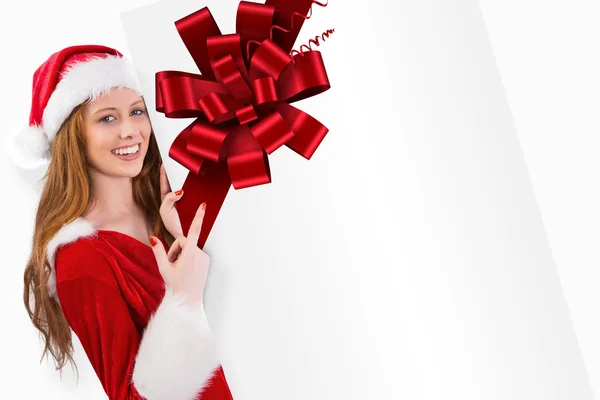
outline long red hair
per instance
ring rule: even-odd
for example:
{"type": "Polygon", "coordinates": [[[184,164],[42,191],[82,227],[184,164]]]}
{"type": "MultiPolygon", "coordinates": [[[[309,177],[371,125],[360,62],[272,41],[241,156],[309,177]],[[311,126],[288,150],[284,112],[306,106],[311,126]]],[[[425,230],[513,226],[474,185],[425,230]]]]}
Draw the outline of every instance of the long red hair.
{"type": "MultiPolygon", "coordinates": [[[[23,298],[26,309],[33,324],[44,338],[45,345],[40,362],[49,352],[54,359],[56,370],[61,371],[68,360],[76,367],[73,357],[72,333],[59,305],[54,298],[49,295],[47,284],[51,274],[51,267],[46,255],[47,244],[63,226],[82,216],[94,198],[85,152],[86,144],[84,132],[83,115],[84,103],[75,108],[58,132],[52,144],[52,156],[46,173],[42,179],[45,182],[36,214],[31,253],[25,268],[23,298]]],[[[162,162],[153,131],[150,136],[148,151],[144,159],[142,170],[132,181],[134,200],[152,224],[154,235],[161,234],[169,248],[174,240],[173,236],[166,230],[159,213],[161,203],[160,192],[160,166],[162,162]]]]}

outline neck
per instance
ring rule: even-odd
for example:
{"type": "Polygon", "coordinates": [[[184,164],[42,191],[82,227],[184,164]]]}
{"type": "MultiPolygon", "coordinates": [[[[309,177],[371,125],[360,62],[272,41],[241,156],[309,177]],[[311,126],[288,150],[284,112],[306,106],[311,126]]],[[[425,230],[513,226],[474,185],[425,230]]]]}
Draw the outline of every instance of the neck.
{"type": "Polygon", "coordinates": [[[90,167],[89,171],[95,196],[92,205],[94,212],[103,215],[102,219],[117,220],[126,216],[136,215],[139,213],[139,209],[133,198],[132,179],[128,177],[117,177],[104,174],[90,167]]]}

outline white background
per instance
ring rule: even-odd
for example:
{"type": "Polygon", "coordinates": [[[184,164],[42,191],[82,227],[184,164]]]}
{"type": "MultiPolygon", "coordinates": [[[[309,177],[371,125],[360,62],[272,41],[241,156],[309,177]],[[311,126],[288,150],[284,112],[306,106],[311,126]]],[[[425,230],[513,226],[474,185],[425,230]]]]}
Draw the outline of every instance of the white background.
{"type": "MultiPolygon", "coordinates": [[[[270,156],[273,184],[230,192],[205,248],[213,261],[207,293],[207,313],[218,338],[225,372],[236,399],[593,399],[590,382],[599,391],[598,329],[593,288],[597,280],[594,227],[598,190],[594,187],[598,69],[594,49],[596,5],[575,1],[562,8],[529,0],[501,5],[482,0],[485,22],[478,1],[439,2],[426,0],[385,3],[331,2],[327,8],[315,7],[313,19],[305,24],[299,43],[332,26],[337,30],[321,48],[333,89],[296,105],[325,123],[332,130],[309,162],[283,147],[270,156]],[[484,22],[489,23],[493,49],[484,22]]],[[[50,363],[38,363],[42,345],[22,306],[22,270],[29,253],[37,191],[35,184],[45,171],[20,171],[2,157],[5,225],[1,238],[7,259],[1,303],[5,322],[2,332],[0,378],[3,390],[13,398],[106,399],[79,345],[75,349],[81,378],[77,387],[74,375],[67,367],[62,382],[50,363]]],[[[52,4],[19,2],[0,13],[0,37],[7,56],[0,67],[5,80],[0,104],[7,137],[28,121],[32,71],[53,52],[68,45],[94,42],[115,47],[127,54],[140,53],[127,43],[118,12],[150,3],[145,1],[105,1],[93,8],[78,2],[57,1],[52,4]]],[[[223,32],[232,33],[236,4],[225,2],[169,2],[170,9],[182,4],[195,10],[208,3],[223,32]]],[[[182,171],[173,163],[167,165],[173,185],[183,181],[182,171]]],[[[164,154],[174,129],[157,134],[164,154]]],[[[147,48],[167,50],[169,42],[155,44],[148,39],[147,48]]],[[[153,125],[175,126],[155,114],[153,125]]],[[[185,63],[168,67],[192,72],[185,63]]]]}
{"type": "Polygon", "coordinates": [[[500,1],[480,0],[511,110],[519,135],[560,278],[596,397],[600,396],[600,319],[598,311],[600,272],[600,181],[598,177],[600,169],[600,54],[598,50],[600,2],[591,0],[555,1],[525,0],[506,0],[500,1]]]}

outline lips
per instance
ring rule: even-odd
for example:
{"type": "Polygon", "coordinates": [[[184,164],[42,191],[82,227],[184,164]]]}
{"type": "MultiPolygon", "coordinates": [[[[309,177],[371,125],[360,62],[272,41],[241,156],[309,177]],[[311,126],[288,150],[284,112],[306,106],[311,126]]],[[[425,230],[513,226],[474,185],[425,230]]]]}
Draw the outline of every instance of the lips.
{"type": "MultiPolygon", "coordinates": [[[[112,154],[122,160],[129,161],[135,160],[140,157],[141,151],[141,144],[137,144],[138,148],[138,149],[135,153],[131,154],[126,154],[122,155],[116,154],[111,151],[111,155],[112,154]]],[[[132,147],[133,146],[128,146],[124,148],[132,147]]]]}
{"type": "Polygon", "coordinates": [[[123,146],[112,150],[110,151],[113,152],[117,150],[130,148],[136,146],[136,145],[140,147],[141,149],[141,143],[139,142],[127,146],[123,146]]]}

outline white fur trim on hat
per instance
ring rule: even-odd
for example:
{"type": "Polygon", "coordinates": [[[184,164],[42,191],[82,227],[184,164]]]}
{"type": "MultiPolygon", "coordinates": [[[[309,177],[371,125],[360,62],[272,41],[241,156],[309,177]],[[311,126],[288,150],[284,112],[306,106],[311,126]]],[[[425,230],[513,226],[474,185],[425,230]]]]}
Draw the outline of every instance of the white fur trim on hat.
{"type": "Polygon", "coordinates": [[[65,71],[62,78],[53,92],[43,112],[43,127],[50,143],[52,143],[59,129],[75,107],[89,100],[94,100],[107,93],[113,87],[125,87],[135,90],[141,97],[141,89],[133,66],[126,58],[111,55],[107,57],[92,57],[84,62],[76,62],[65,71]]]}
{"type": "Polygon", "coordinates": [[[98,56],[93,56],[84,61],[78,61],[69,66],[62,74],[62,78],[52,93],[44,109],[41,124],[26,127],[15,134],[8,146],[9,155],[15,164],[25,169],[32,169],[49,162],[51,157],[51,145],[59,129],[69,116],[75,107],[85,102],[94,100],[105,94],[112,88],[126,87],[135,90],[137,94],[142,95],[141,88],[132,64],[129,60],[121,56],[109,55],[104,57],[98,56]]]}
{"type": "Polygon", "coordinates": [[[34,169],[41,165],[48,163],[50,159],[50,144],[46,135],[40,126],[35,125],[25,127],[16,133],[9,142],[7,147],[9,155],[14,163],[25,169],[34,169]]]}

